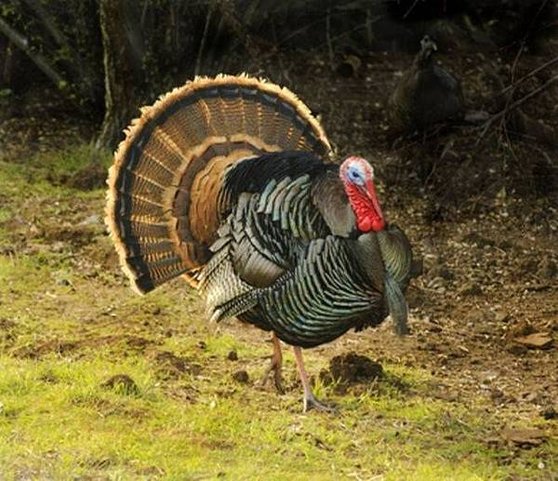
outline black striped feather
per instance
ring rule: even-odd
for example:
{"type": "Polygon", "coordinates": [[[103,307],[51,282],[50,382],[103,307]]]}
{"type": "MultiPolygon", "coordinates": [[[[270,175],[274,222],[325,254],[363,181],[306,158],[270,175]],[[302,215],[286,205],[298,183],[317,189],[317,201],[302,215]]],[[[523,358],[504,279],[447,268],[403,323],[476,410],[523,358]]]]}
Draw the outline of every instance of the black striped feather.
{"type": "Polygon", "coordinates": [[[390,312],[399,332],[405,332],[407,313],[403,292],[406,286],[410,264],[410,252],[406,238],[399,229],[390,227],[386,232],[355,235],[354,216],[347,214],[348,203],[336,171],[317,163],[311,153],[264,154],[245,161],[229,169],[222,192],[232,206],[227,218],[218,231],[218,238],[211,248],[215,255],[202,271],[201,289],[206,295],[208,315],[215,320],[236,316],[263,329],[272,330],[286,343],[304,347],[311,347],[331,341],[353,327],[358,330],[381,323],[390,312]]]}
{"type": "Polygon", "coordinates": [[[358,267],[352,260],[352,251],[357,247],[354,241],[334,236],[328,237],[310,242],[305,258],[280,283],[259,291],[259,301],[270,325],[280,338],[286,342],[304,347],[315,346],[335,339],[351,328],[367,320],[372,324],[380,322],[383,318],[378,318],[377,313],[383,313],[383,301],[381,292],[355,281],[358,267]]]}
{"type": "Polygon", "coordinates": [[[387,230],[383,230],[377,234],[378,242],[383,260],[386,270],[400,286],[401,290],[405,290],[409,281],[412,261],[412,253],[410,244],[404,233],[397,226],[390,225],[387,230]]]}

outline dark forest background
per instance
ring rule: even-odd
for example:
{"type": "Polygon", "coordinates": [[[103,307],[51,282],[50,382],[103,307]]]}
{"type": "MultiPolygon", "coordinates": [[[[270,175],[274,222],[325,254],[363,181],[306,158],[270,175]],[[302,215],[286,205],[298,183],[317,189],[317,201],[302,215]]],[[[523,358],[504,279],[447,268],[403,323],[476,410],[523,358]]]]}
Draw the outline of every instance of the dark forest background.
{"type": "MultiPolygon", "coordinates": [[[[300,93],[311,92],[301,96],[336,129],[339,123],[334,106],[328,110],[328,100],[313,96],[312,85],[324,79],[342,89],[338,101],[356,102],[362,111],[377,103],[385,113],[387,94],[394,89],[394,71],[409,68],[423,35],[428,34],[436,40],[441,56],[464,85],[467,106],[481,113],[484,122],[466,132],[465,150],[495,134],[500,154],[516,139],[519,147],[499,171],[500,176],[530,178],[524,189],[542,196],[556,191],[556,108],[557,3],[550,0],[373,0],[333,1],[202,0],[4,0],[0,8],[0,121],[4,121],[4,147],[19,138],[9,134],[32,118],[65,119],[93,144],[95,153],[112,151],[123,136],[122,130],[138,113],[138,108],[196,75],[246,72],[267,77],[300,93]],[[526,156],[520,147],[525,140],[536,144],[539,154],[526,156]]],[[[436,184],[432,166],[444,151],[447,157],[449,140],[456,150],[464,136],[423,139],[394,144],[387,125],[371,134],[371,142],[393,150],[401,161],[397,171],[416,151],[431,159],[413,169],[416,178],[436,184]]],[[[350,133],[340,131],[336,140],[343,146],[360,146],[350,133]]],[[[360,120],[375,129],[384,119],[365,114],[360,120]]],[[[501,177],[489,190],[497,193],[503,185],[501,177]]],[[[480,176],[474,164],[464,175],[480,176]]],[[[474,194],[488,189],[481,181],[474,194]]],[[[19,141],[33,141],[32,133],[19,141]]],[[[439,170],[442,182],[447,174],[439,170]]]]}

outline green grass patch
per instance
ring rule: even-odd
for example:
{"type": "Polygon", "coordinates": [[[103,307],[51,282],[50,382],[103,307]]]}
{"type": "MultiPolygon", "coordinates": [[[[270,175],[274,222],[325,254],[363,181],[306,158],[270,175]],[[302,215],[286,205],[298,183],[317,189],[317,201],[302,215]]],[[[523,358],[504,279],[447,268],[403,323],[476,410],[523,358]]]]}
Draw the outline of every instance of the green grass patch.
{"type": "Polygon", "coordinates": [[[316,393],[339,404],[339,414],[301,413],[302,401],[291,352],[285,352],[286,395],[259,387],[256,381],[266,367],[271,349],[266,333],[232,324],[208,325],[196,294],[179,281],[142,298],[133,294],[120,272],[102,225],[82,222],[93,214],[103,214],[104,190],[80,191],[59,182],[68,172],[78,171],[90,158],[86,147],[77,147],[0,165],[0,439],[0,480],[25,479],[174,480],[231,479],[278,480],[475,481],[556,480],[558,447],[550,424],[541,426],[550,433],[548,441],[528,451],[493,441],[502,427],[526,421],[507,411],[496,416],[483,399],[465,399],[459,402],[432,399],[428,386],[433,377],[428,370],[383,361],[386,378],[369,385],[359,385],[340,395],[334,385],[322,385],[317,373],[329,363],[328,351],[309,351],[305,356],[309,372],[316,377],[316,393]],[[232,374],[243,368],[251,375],[249,384],[239,384],[232,374]],[[134,384],[109,383],[117,374],[128,376],[134,384]],[[228,360],[229,351],[236,350],[239,360],[228,360]]]}

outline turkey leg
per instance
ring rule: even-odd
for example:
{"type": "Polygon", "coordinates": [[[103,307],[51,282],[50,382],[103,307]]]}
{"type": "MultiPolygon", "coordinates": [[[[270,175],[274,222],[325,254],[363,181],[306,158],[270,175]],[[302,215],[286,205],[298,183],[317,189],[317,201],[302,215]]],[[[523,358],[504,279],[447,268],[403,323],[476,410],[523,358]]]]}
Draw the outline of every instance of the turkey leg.
{"type": "Polygon", "coordinates": [[[326,405],[321,402],[314,396],[308,377],[306,370],[305,370],[301,348],[297,346],[293,346],[294,353],[298,371],[303,387],[304,392],[303,405],[303,412],[306,412],[311,409],[315,409],[319,411],[330,412],[336,412],[333,407],[326,405]]]}
{"type": "Polygon", "coordinates": [[[282,372],[282,352],[280,342],[274,331],[272,333],[273,353],[270,364],[265,373],[260,384],[264,385],[266,384],[272,371],[273,371],[273,375],[274,383],[275,387],[280,394],[284,394],[285,392],[283,385],[282,372]]]}

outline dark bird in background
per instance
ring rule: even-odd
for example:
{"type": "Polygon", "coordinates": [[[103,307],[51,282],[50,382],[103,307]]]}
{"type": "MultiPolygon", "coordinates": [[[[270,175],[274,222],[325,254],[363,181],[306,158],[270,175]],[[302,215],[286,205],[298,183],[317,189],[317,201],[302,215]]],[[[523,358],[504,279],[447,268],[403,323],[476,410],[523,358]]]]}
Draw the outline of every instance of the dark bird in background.
{"type": "Polygon", "coordinates": [[[416,132],[424,132],[438,124],[461,120],[464,115],[464,98],[460,83],[452,74],[434,63],[434,54],[437,50],[436,44],[428,35],[421,40],[421,49],[415,57],[412,66],[404,72],[389,100],[388,107],[388,112],[392,129],[399,134],[412,134],[416,132]]]}
{"type": "Polygon", "coordinates": [[[132,124],[117,152],[109,177],[107,221],[123,266],[137,291],[145,293],[181,274],[205,296],[208,316],[215,322],[232,316],[272,333],[274,353],[268,374],[273,370],[277,387],[281,387],[281,341],[293,346],[298,371],[304,390],[304,408],[330,409],[314,397],[303,362],[301,349],[329,343],[351,329],[359,330],[380,324],[390,313],[399,334],[407,332],[407,305],[403,294],[408,284],[412,258],[409,242],[401,230],[387,222],[376,193],[373,167],[364,159],[352,155],[339,165],[330,162],[331,147],[322,129],[307,107],[285,88],[247,76],[219,76],[213,79],[201,77],[165,95],[132,124]]]}

